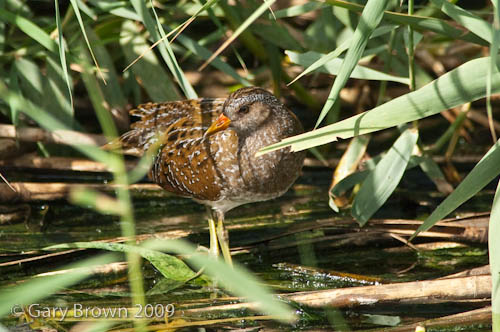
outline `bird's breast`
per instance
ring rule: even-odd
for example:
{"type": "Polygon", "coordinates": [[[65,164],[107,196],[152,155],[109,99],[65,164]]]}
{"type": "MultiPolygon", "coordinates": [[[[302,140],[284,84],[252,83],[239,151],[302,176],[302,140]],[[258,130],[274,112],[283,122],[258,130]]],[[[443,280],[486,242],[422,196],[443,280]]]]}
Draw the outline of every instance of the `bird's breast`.
{"type": "Polygon", "coordinates": [[[218,135],[217,143],[226,146],[214,154],[214,160],[225,184],[222,196],[235,201],[247,202],[260,201],[274,198],[283,194],[297,178],[303,161],[303,154],[296,154],[289,152],[289,149],[282,149],[257,157],[256,154],[261,148],[279,141],[283,138],[288,136],[278,126],[264,130],[257,131],[243,138],[238,136],[233,130],[226,130],[218,135]]]}

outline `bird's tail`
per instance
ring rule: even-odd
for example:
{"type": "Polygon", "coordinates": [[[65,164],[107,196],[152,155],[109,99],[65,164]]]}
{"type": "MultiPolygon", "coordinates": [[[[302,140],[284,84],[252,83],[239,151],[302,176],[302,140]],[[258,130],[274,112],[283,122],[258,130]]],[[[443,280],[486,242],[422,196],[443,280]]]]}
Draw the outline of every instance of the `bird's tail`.
{"type": "Polygon", "coordinates": [[[144,133],[137,129],[132,129],[119,137],[106,144],[101,147],[103,150],[112,151],[120,151],[125,154],[130,155],[142,156],[147,148],[147,143],[144,138],[144,133]]]}

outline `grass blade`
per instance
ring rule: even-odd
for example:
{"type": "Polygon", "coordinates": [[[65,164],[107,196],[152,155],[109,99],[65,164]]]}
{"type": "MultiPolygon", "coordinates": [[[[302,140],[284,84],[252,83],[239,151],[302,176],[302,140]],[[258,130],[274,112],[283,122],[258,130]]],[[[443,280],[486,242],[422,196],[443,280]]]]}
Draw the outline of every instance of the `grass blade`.
{"type": "MultiPolygon", "coordinates": [[[[185,76],[182,70],[178,64],[174,54],[168,42],[163,42],[158,44],[158,48],[164,60],[187,98],[193,99],[197,98],[197,95],[193,88],[185,76]]],[[[165,38],[165,33],[160,23],[153,6],[153,11],[156,18],[156,24],[151,15],[150,16],[144,0],[130,0],[137,14],[141,17],[141,20],[150,34],[151,38],[155,41],[165,38]]]]}
{"type": "Polygon", "coordinates": [[[93,20],[95,21],[97,20],[97,16],[93,10],[89,7],[87,5],[84,1],[80,0],[76,0],[78,7],[83,12],[89,17],[93,20]]]}
{"type": "Polygon", "coordinates": [[[420,232],[428,230],[430,228],[437,222],[446,216],[466,201],[472,197],[497,176],[500,174],[500,169],[498,166],[500,163],[500,141],[497,142],[485,155],[465,178],[458,186],[433,212],[416,231],[411,237],[410,240],[416,237],[420,232]]]}
{"type": "MultiPolygon", "coordinates": [[[[177,39],[183,46],[196,55],[201,58],[205,60],[209,58],[213,54],[210,50],[206,48],[201,45],[195,40],[183,35],[178,35],[177,39]]],[[[216,57],[210,64],[214,67],[228,75],[232,77],[237,81],[244,86],[250,86],[252,85],[249,81],[242,77],[237,73],[235,69],[225,62],[218,57],[216,57]]]]}
{"type": "Polygon", "coordinates": [[[70,90],[71,90],[72,82],[71,78],[58,62],[49,55],[46,59],[46,78],[47,84],[44,85],[44,94],[45,96],[44,109],[50,110],[50,113],[53,114],[60,119],[69,127],[75,128],[73,103],[70,90]]]}
{"type": "MultiPolygon", "coordinates": [[[[488,236],[489,258],[492,281],[492,330],[496,332],[500,331],[500,242],[497,240],[500,233],[500,181],[497,188],[492,207],[489,226],[488,236]]],[[[488,72],[487,83],[487,109],[492,137],[496,139],[496,134],[492,124],[491,85],[492,87],[492,74],[498,72],[498,68],[496,65],[496,60],[498,53],[500,38],[500,5],[498,0],[492,0],[494,13],[494,17],[492,33],[492,42],[490,46],[490,54],[491,58],[490,65],[488,72]]]]}
{"type": "Polygon", "coordinates": [[[262,38],[262,39],[277,47],[284,49],[294,50],[302,52],[304,51],[304,48],[299,41],[295,39],[285,27],[276,22],[272,21],[271,24],[266,24],[256,23],[251,27],[251,31],[262,38]]]}
{"type": "MultiPolygon", "coordinates": [[[[65,90],[64,75],[62,72],[62,68],[58,65],[57,61],[51,58],[52,54],[46,56],[46,66],[45,75],[43,75],[40,65],[36,63],[29,58],[20,58],[15,61],[16,74],[19,79],[19,88],[17,92],[22,96],[44,110],[44,113],[49,113],[58,119],[64,127],[56,128],[55,129],[73,128],[75,124],[73,117],[73,110],[66,96],[65,90]]],[[[19,110],[25,110],[22,104],[19,110]]],[[[12,109],[16,107],[15,105],[10,105],[12,109]]],[[[12,90],[16,89],[15,82],[12,90]]]]}
{"type": "Polygon", "coordinates": [[[63,36],[61,21],[60,17],[59,6],[58,0],[55,1],[56,24],[58,32],[59,55],[61,66],[63,71],[64,77],[66,83],[71,110],[71,116],[73,116],[73,105],[72,86],[72,82],[69,75],[67,65],[66,57],[65,44],[63,36]]]}
{"type": "Polygon", "coordinates": [[[106,85],[106,81],[98,63],[96,59],[90,43],[86,33],[85,26],[79,10],[78,3],[76,0],[70,0],[71,3],[76,16],[83,35],[89,51],[93,61],[101,78],[104,82],[106,85]]]}
{"type": "Polygon", "coordinates": [[[44,250],[48,250],[74,248],[99,249],[111,251],[127,253],[134,252],[146,259],[160,271],[164,277],[176,281],[185,282],[197,275],[181,260],[173,256],[157,251],[141,247],[118,243],[92,242],[76,242],[74,243],[60,244],[44,248],[44,250]]]}
{"type": "Polygon", "coordinates": [[[436,6],[444,13],[452,18],[455,22],[459,23],[473,33],[483,39],[491,43],[492,41],[492,28],[490,23],[484,20],[470,12],[465,10],[458,6],[450,2],[442,0],[430,0],[436,6]]]}
{"type": "MultiPolygon", "coordinates": [[[[0,98],[6,101],[9,105],[13,105],[42,126],[43,127],[49,130],[62,129],[71,129],[58,119],[52,116],[39,107],[23,97],[15,91],[10,91],[0,80],[0,98]]],[[[86,145],[73,145],[71,146],[85,155],[99,162],[106,164],[111,169],[116,169],[120,161],[116,156],[103,150],[96,146],[86,145]]]]}
{"type": "MultiPolygon", "coordinates": [[[[0,52],[4,53],[5,51],[5,47],[7,46],[6,41],[6,36],[7,26],[5,22],[0,22],[0,52]]],[[[2,10],[3,11],[5,9],[6,3],[5,1],[1,1],[0,4],[0,10],[2,10]]]]}
{"type": "Polygon", "coordinates": [[[223,287],[236,295],[244,298],[248,301],[256,303],[258,310],[277,317],[275,318],[285,322],[290,322],[294,320],[294,313],[287,305],[272,297],[268,289],[263,286],[262,282],[257,279],[243,266],[238,263],[234,264],[234,269],[224,262],[217,260],[207,260],[206,255],[197,253],[195,247],[185,241],[179,240],[166,240],[158,241],[154,240],[147,243],[147,248],[158,250],[166,250],[181,254],[188,255],[189,262],[197,269],[203,268],[206,273],[217,278],[223,287]]]}
{"type": "MultiPolygon", "coordinates": [[[[146,52],[142,60],[137,62],[132,68],[134,74],[142,84],[152,101],[159,102],[171,100],[179,100],[180,96],[175,85],[165,70],[160,65],[155,53],[151,52],[146,52]],[[157,83],[162,81],[162,85],[157,83]]],[[[123,25],[120,38],[120,43],[127,59],[130,63],[139,55],[148,48],[147,42],[139,33],[137,25],[130,21],[125,21],[123,25]]]]}
{"type": "Polygon", "coordinates": [[[215,51],[213,55],[202,64],[199,69],[201,71],[217,56],[229,45],[243,32],[273,4],[277,0],[269,0],[264,2],[261,6],[246,19],[223,44],[215,51]]]}
{"type": "Polygon", "coordinates": [[[276,19],[283,18],[287,18],[292,17],[299,16],[312,11],[323,8],[326,6],[325,4],[320,2],[311,1],[304,4],[294,6],[276,11],[275,10],[274,15],[276,19]]]}
{"type": "MultiPolygon", "coordinates": [[[[299,151],[331,142],[341,138],[347,138],[388,128],[423,118],[453,107],[485,97],[486,93],[485,80],[490,60],[488,56],[470,61],[443,75],[434,81],[415,91],[394,99],[373,109],[328,126],[299,135],[285,139],[280,142],[259,150],[258,155],[291,145],[293,151],[299,151]]],[[[492,78],[492,93],[500,93],[500,73],[493,73],[492,78]]]]}
{"type": "MultiPolygon", "coordinates": [[[[115,65],[108,51],[94,31],[95,30],[89,28],[87,31],[87,35],[93,46],[96,58],[100,63],[103,70],[103,74],[108,84],[104,84],[102,80],[95,80],[102,92],[104,99],[104,106],[114,117],[117,127],[123,130],[128,129],[129,116],[126,109],[127,101],[121,87],[115,65]]],[[[86,58],[88,53],[84,54],[86,58]]]]}
{"type": "Polygon", "coordinates": [[[23,96],[28,99],[32,102],[37,105],[44,106],[44,87],[46,84],[45,78],[42,74],[39,66],[33,61],[29,59],[25,58],[20,58],[15,60],[15,65],[16,69],[19,80],[19,84],[20,90],[23,96]]]}
{"type": "MultiPolygon", "coordinates": [[[[448,37],[451,39],[458,39],[485,46],[488,45],[487,41],[470,32],[463,33],[465,32],[461,29],[455,27],[443,20],[429,17],[418,16],[414,15],[410,16],[406,14],[387,11],[384,14],[384,19],[393,23],[401,25],[407,25],[412,26],[415,30],[424,32],[431,31],[448,37]]],[[[340,0],[324,0],[329,4],[348,9],[355,12],[362,12],[365,7],[351,2],[340,0]]]]}
{"type": "Polygon", "coordinates": [[[407,129],[401,135],[387,153],[368,176],[363,183],[354,200],[351,213],[355,217],[362,227],[371,217],[386,201],[393,192],[399,183],[410,160],[410,157],[415,147],[418,137],[418,131],[413,129],[407,129]]]}
{"type": "MultiPolygon", "coordinates": [[[[347,40],[344,42],[333,51],[325,55],[323,55],[313,63],[309,65],[305,70],[289,83],[286,85],[290,85],[302,77],[310,73],[315,71],[320,68],[334,59],[339,57],[343,52],[349,48],[350,40],[347,40]]],[[[378,28],[371,34],[370,39],[373,38],[378,37],[387,33],[394,30],[397,26],[384,26],[379,28],[378,28]]]]}
{"type": "Polygon", "coordinates": [[[492,207],[489,225],[488,239],[489,253],[489,258],[492,280],[492,315],[493,331],[495,332],[500,331],[500,241],[498,241],[498,236],[500,233],[500,183],[499,181],[497,188],[492,207]]]}
{"type": "Polygon", "coordinates": [[[91,209],[105,215],[110,215],[122,216],[122,214],[126,209],[122,202],[117,200],[115,198],[91,189],[88,189],[82,186],[81,188],[76,188],[71,191],[70,195],[68,200],[73,204],[81,206],[81,207],[91,209]]]}
{"type": "Polygon", "coordinates": [[[66,265],[62,270],[69,270],[64,273],[56,274],[50,276],[37,278],[28,281],[19,286],[4,288],[0,292],[0,317],[10,313],[13,307],[19,305],[27,305],[55,293],[60,290],[73,284],[77,283],[92,274],[92,268],[95,266],[110,263],[118,259],[118,255],[110,253],[84,260],[75,264],[66,265]]]}
{"type": "Polygon", "coordinates": [[[5,10],[0,10],[0,20],[9,22],[9,23],[18,27],[22,31],[45,48],[54,53],[57,54],[59,49],[57,44],[45,31],[29,20],[20,15],[14,14],[9,12],[5,10]]]}
{"type": "Polygon", "coordinates": [[[128,20],[140,21],[142,19],[135,12],[127,7],[127,2],[121,2],[115,1],[111,2],[106,0],[89,0],[89,3],[92,3],[93,6],[103,12],[109,13],[116,16],[121,17],[128,20]]]}
{"type": "Polygon", "coordinates": [[[493,124],[493,112],[491,102],[491,96],[492,74],[498,72],[498,68],[496,64],[497,60],[500,40],[500,8],[497,0],[493,0],[494,8],[494,12],[493,29],[491,29],[491,36],[492,42],[490,46],[490,57],[491,59],[487,77],[487,100],[486,105],[489,124],[491,134],[494,142],[498,139],[493,124]]]}
{"type": "MultiPolygon", "coordinates": [[[[333,194],[337,184],[347,177],[355,172],[365,154],[372,135],[361,135],[363,136],[358,136],[352,139],[335,169],[331,184],[329,190],[329,206],[336,212],[338,212],[338,207],[345,206],[345,200],[341,200],[340,198],[333,194]]],[[[313,148],[309,151],[316,149],[317,148],[313,148]]]]}
{"type": "MultiPolygon", "coordinates": [[[[374,170],[376,166],[385,155],[385,152],[372,158],[368,160],[364,163],[365,170],[356,172],[349,175],[338,182],[329,190],[330,195],[334,197],[334,198],[342,195],[349,190],[359,183],[363,182],[370,173],[374,170]]],[[[426,162],[425,158],[412,154],[406,168],[407,170],[422,164],[426,162]]]]}
{"type": "Polygon", "coordinates": [[[346,55],[339,73],[334,82],[327,100],[320,114],[315,126],[316,129],[332,108],[338,98],[340,91],[344,86],[362,55],[370,36],[382,19],[384,11],[387,6],[388,0],[369,0],[363,11],[359,22],[352,38],[351,43],[346,55]]]}
{"type": "Polygon", "coordinates": [[[110,141],[118,136],[118,134],[110,113],[106,107],[107,103],[103,92],[96,77],[93,73],[90,61],[91,56],[88,51],[84,48],[83,41],[81,44],[80,65],[82,66],[83,70],[81,74],[82,80],[86,88],[94,109],[94,111],[98,119],[104,134],[110,141]]]}
{"type": "MultiPolygon", "coordinates": [[[[21,89],[20,91],[18,73],[16,66],[12,66],[9,75],[9,81],[10,89],[16,94],[21,94],[21,89]]],[[[16,104],[9,104],[10,114],[10,119],[13,125],[18,126],[19,124],[19,116],[21,109],[18,108],[16,104]]]]}
{"type": "Polygon", "coordinates": [[[420,156],[421,161],[419,165],[421,169],[436,186],[439,191],[446,194],[450,194],[453,190],[453,186],[447,181],[445,176],[441,170],[438,164],[431,158],[427,156],[420,156]]]}
{"type": "MultiPolygon", "coordinates": [[[[391,81],[409,85],[409,79],[405,77],[401,77],[388,74],[360,65],[355,65],[350,75],[350,78],[369,80],[391,81]]],[[[312,51],[304,53],[299,53],[291,51],[284,51],[289,57],[292,62],[301,65],[301,66],[310,68],[317,63],[320,63],[321,59],[328,56],[312,51]]],[[[338,58],[333,58],[323,65],[316,68],[316,71],[327,73],[333,75],[339,75],[344,59],[338,58]]]]}

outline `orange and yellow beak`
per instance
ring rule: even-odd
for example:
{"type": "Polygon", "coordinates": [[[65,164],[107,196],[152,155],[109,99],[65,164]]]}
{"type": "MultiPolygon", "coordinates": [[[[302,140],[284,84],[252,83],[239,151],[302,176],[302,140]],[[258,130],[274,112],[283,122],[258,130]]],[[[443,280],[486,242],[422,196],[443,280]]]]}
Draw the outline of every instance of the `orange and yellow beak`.
{"type": "Polygon", "coordinates": [[[206,131],[204,136],[206,137],[214,134],[218,132],[227,129],[231,122],[231,120],[223,114],[220,114],[216,121],[211,124],[211,125],[206,131]]]}

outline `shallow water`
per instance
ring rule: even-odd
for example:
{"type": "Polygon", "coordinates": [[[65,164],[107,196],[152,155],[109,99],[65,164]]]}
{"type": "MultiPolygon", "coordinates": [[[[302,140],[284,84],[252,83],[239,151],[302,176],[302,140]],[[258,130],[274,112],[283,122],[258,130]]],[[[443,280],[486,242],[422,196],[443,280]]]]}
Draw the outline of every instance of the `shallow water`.
{"type": "MultiPolygon", "coordinates": [[[[242,206],[228,213],[226,220],[234,253],[234,259],[252,271],[277,293],[286,293],[348,287],[384,283],[431,279],[488,264],[487,243],[456,243],[452,240],[421,238],[413,243],[442,242],[438,249],[422,249],[418,252],[387,236],[364,236],[351,220],[348,211],[336,215],[328,206],[327,190],[330,172],[325,169],[306,169],[304,175],[287,194],[276,200],[242,206]]],[[[116,217],[101,215],[88,209],[71,205],[65,201],[53,201],[8,206],[12,210],[25,211],[25,218],[0,223],[0,264],[43,254],[37,250],[50,245],[61,243],[115,239],[121,237],[119,221],[116,217]]],[[[167,304],[171,304],[176,314],[170,319],[193,321],[235,318],[235,320],[212,325],[213,329],[263,328],[278,328],[280,324],[267,320],[237,319],[246,316],[254,316],[253,312],[241,309],[217,311],[192,309],[236,302],[221,290],[216,291],[204,282],[194,281],[181,286],[164,278],[150,263],[144,262],[143,271],[149,309],[165,310],[167,304]]],[[[313,309],[294,304],[300,320],[293,326],[282,327],[286,329],[307,330],[328,330],[349,327],[353,330],[373,329],[462,312],[484,306],[483,302],[471,303],[444,302],[429,304],[400,304],[363,306],[338,311],[333,309],[313,309]],[[344,321],[337,317],[343,315],[344,321]]],[[[204,208],[191,200],[170,195],[160,191],[133,191],[137,233],[145,238],[157,236],[179,237],[203,246],[208,246],[208,232],[204,208]]],[[[130,295],[125,264],[116,264],[113,270],[97,274],[81,283],[40,302],[40,306],[49,306],[92,308],[130,307],[130,295]]],[[[425,217],[442,198],[428,183],[421,184],[417,190],[411,187],[412,177],[419,174],[410,171],[402,185],[375,218],[408,219],[425,217]]],[[[96,254],[99,250],[84,250],[35,261],[0,267],[0,285],[11,285],[32,276],[56,270],[61,266],[96,254]]],[[[487,211],[493,197],[492,191],[486,190],[468,203],[457,213],[487,211]]],[[[11,326],[19,323],[12,316],[3,322],[11,326]]],[[[490,329],[488,325],[476,325],[472,330],[481,331],[490,329]]],[[[74,322],[57,322],[65,327],[73,326],[74,322]]],[[[114,328],[130,326],[129,322],[120,324],[114,328]]],[[[98,182],[102,180],[101,176],[93,179],[98,182]]]]}

